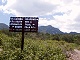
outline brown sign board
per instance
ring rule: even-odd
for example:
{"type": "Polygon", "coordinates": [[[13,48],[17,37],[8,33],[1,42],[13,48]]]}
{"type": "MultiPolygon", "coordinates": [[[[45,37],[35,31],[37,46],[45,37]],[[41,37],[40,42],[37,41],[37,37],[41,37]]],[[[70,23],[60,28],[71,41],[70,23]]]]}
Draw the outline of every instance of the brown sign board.
{"type": "Polygon", "coordinates": [[[21,52],[22,52],[24,45],[24,32],[37,32],[38,30],[38,22],[39,18],[37,17],[10,17],[9,30],[11,32],[22,32],[22,36],[21,47],[21,52]]]}
{"type": "Polygon", "coordinates": [[[23,28],[24,30],[24,32],[37,32],[38,30],[38,22],[39,18],[37,17],[10,17],[9,30],[11,32],[22,32],[23,28]]]}

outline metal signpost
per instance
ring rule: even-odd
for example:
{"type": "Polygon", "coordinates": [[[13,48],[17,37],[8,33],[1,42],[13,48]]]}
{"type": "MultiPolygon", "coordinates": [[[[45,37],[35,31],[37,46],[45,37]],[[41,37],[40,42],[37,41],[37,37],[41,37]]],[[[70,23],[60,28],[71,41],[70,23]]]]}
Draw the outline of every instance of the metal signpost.
{"type": "Polygon", "coordinates": [[[21,47],[21,52],[22,52],[24,45],[24,32],[38,32],[38,22],[39,18],[37,17],[10,17],[9,30],[11,32],[22,32],[22,36],[21,47]]]}

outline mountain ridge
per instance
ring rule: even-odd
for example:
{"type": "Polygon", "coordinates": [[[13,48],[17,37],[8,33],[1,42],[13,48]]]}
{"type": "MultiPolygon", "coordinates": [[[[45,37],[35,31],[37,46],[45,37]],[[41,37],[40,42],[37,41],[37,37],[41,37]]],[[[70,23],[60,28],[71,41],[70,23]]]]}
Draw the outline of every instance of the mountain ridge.
{"type": "Polygon", "coordinates": [[[52,34],[62,34],[64,33],[57,28],[53,27],[50,25],[47,26],[39,26],[39,32],[47,33],[52,34]]]}
{"type": "Polygon", "coordinates": [[[9,26],[3,23],[0,23],[0,30],[3,29],[9,29],[9,26]]]}
{"type": "MultiPolygon", "coordinates": [[[[46,33],[53,34],[79,34],[76,32],[65,33],[61,31],[57,28],[54,27],[50,25],[46,26],[39,26],[38,28],[38,32],[46,33]]],[[[0,30],[3,29],[9,29],[9,26],[4,23],[0,23],[0,30]]]]}

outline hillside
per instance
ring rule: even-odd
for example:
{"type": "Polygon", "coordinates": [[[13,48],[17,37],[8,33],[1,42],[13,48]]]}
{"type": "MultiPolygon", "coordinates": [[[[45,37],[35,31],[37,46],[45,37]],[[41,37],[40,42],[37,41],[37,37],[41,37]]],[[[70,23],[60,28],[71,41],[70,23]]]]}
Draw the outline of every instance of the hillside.
{"type": "Polygon", "coordinates": [[[40,26],[39,28],[39,32],[47,33],[52,34],[63,34],[63,32],[62,32],[57,28],[53,27],[50,25],[46,26],[40,26]]]}
{"type": "Polygon", "coordinates": [[[5,23],[0,23],[0,30],[3,29],[9,29],[8,25],[4,24],[5,23]]]}
{"type": "Polygon", "coordinates": [[[63,34],[56,35],[52,35],[47,33],[46,34],[40,33],[25,33],[24,45],[24,49],[22,53],[21,52],[21,48],[20,50],[21,46],[21,33],[11,33],[7,30],[3,30],[5,31],[0,31],[0,59],[2,60],[6,60],[4,59],[9,60],[67,60],[65,59],[70,58],[65,54],[69,51],[73,51],[74,49],[79,47],[80,45],[79,46],[80,42],[79,43],[80,39],[80,35],[79,34],[75,35],[67,34],[63,35],[63,34]]]}
{"type": "MultiPolygon", "coordinates": [[[[75,32],[65,33],[61,31],[57,28],[53,27],[50,25],[46,26],[39,26],[38,28],[38,32],[46,33],[53,34],[80,34],[80,33],[75,32]]],[[[3,29],[9,29],[9,26],[3,23],[0,23],[0,30],[3,29]]]]}
{"type": "MultiPolygon", "coordinates": [[[[38,31],[43,33],[56,34],[63,34],[63,32],[62,32],[57,28],[53,27],[50,25],[46,26],[39,26],[38,31]]],[[[4,24],[5,23],[0,23],[0,29],[8,29],[9,28],[8,25],[4,24]]]]}

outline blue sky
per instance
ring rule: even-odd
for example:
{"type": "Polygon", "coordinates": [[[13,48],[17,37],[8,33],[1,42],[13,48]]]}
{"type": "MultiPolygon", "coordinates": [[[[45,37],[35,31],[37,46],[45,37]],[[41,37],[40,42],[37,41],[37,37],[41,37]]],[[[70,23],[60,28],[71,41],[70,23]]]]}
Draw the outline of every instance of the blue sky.
{"type": "Polygon", "coordinates": [[[34,16],[39,17],[39,26],[45,25],[43,26],[52,25],[54,27],[59,28],[61,31],[66,32],[79,32],[80,34],[80,22],[79,24],[80,20],[80,0],[13,0],[15,1],[11,0],[0,0],[0,23],[4,23],[8,25],[9,25],[9,21],[10,17],[14,16],[17,17],[23,17],[23,16],[25,17],[32,16],[30,17],[34,16]]]}
{"type": "Polygon", "coordinates": [[[6,14],[2,12],[0,12],[0,23],[4,23],[8,25],[9,25],[9,21],[11,16],[15,16],[11,14],[6,14]]]}
{"type": "MultiPolygon", "coordinates": [[[[9,25],[9,21],[11,16],[16,16],[12,14],[3,13],[5,12],[2,10],[0,12],[0,23],[4,23],[8,25],[9,25]]],[[[1,1],[3,0],[0,0],[0,5],[3,6],[1,5],[5,6],[7,4],[7,0],[1,1]]]]}

